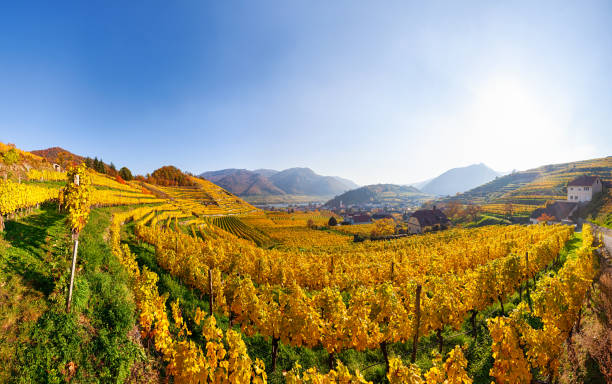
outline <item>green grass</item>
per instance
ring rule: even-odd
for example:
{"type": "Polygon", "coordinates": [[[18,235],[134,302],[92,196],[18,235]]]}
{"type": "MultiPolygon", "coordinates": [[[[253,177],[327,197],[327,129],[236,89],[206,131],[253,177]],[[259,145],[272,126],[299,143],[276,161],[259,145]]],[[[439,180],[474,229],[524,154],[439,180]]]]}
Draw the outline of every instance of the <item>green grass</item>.
{"type": "Polygon", "coordinates": [[[509,220],[491,215],[481,215],[477,221],[467,224],[465,228],[472,228],[485,226],[490,225],[510,225],[511,223],[509,220]]]}
{"type": "Polygon", "coordinates": [[[0,320],[7,331],[2,333],[0,382],[36,383],[40,382],[59,383],[71,379],[77,382],[97,382],[110,383],[123,382],[129,374],[133,362],[144,359],[144,350],[128,338],[128,332],[135,328],[135,309],[127,284],[127,277],[117,260],[112,255],[105,238],[110,221],[110,209],[94,209],[80,237],[76,280],[71,314],[64,311],[69,279],[72,241],[63,214],[58,214],[56,205],[48,204],[32,215],[7,223],[3,244],[1,245],[0,272],[9,283],[0,287],[0,294],[12,297],[14,304],[0,309],[0,320]]]}

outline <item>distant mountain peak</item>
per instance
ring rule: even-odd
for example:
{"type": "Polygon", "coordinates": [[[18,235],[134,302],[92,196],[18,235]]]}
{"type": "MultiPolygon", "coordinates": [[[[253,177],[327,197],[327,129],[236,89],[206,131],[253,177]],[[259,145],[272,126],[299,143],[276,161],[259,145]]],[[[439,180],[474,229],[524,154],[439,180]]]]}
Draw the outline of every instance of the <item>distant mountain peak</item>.
{"type": "Polygon", "coordinates": [[[443,173],[422,186],[421,190],[428,193],[439,196],[454,195],[457,193],[461,193],[488,182],[501,175],[481,162],[463,167],[453,168],[443,173]]]}

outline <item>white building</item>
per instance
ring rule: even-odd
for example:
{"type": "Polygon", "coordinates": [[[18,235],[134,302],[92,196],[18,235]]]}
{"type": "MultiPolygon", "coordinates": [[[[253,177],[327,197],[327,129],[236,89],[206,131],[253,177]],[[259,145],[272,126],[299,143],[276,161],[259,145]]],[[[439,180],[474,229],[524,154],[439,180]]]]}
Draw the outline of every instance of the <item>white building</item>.
{"type": "Polygon", "coordinates": [[[587,202],[592,200],[593,196],[602,191],[602,182],[600,178],[596,176],[580,176],[568,183],[567,190],[567,201],[572,202],[587,202]]]}

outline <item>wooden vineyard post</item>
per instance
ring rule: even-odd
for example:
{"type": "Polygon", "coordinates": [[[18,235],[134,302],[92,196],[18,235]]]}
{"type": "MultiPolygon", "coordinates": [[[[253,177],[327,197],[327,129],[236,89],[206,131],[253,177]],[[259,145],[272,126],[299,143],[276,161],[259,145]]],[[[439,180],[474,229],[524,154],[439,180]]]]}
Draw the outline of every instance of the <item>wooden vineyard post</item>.
{"type": "Polygon", "coordinates": [[[416,290],[415,309],[416,323],[415,332],[413,340],[413,348],[412,352],[411,361],[413,364],[416,360],[416,356],[418,344],[419,335],[420,321],[420,298],[422,286],[418,283],[416,290]]]}
{"type": "Polygon", "coordinates": [[[380,347],[385,361],[385,372],[388,373],[389,371],[389,359],[388,354],[387,343],[388,342],[384,341],[380,343],[380,347]]]}
{"type": "MultiPolygon", "coordinates": [[[[66,312],[70,312],[71,302],[74,284],[75,271],[76,267],[78,247],[79,242],[78,238],[80,233],[73,231],[73,237],[74,241],[72,261],[71,270],[69,290],[67,302],[66,312]]],[[[78,173],[74,175],[74,185],[78,187],[80,184],[79,175],[78,173]]]]}
{"type": "Polygon", "coordinates": [[[526,283],[526,296],[529,308],[530,308],[530,311],[532,311],[532,305],[530,296],[529,283],[529,275],[528,277],[529,269],[529,262],[528,253],[527,251],[525,255],[526,263],[527,276],[526,283]]]}
{"type": "Polygon", "coordinates": [[[331,352],[329,353],[328,354],[328,366],[329,370],[330,370],[334,369],[335,363],[335,353],[331,352]]]}
{"type": "Polygon", "coordinates": [[[279,338],[275,337],[273,337],[272,342],[272,364],[271,371],[275,373],[277,363],[278,351],[279,342],[279,338]]]}
{"type": "Polygon", "coordinates": [[[474,309],[470,310],[472,311],[471,317],[470,319],[472,327],[473,337],[476,338],[477,336],[476,319],[478,312],[478,311],[474,309]]]}
{"type": "Polygon", "coordinates": [[[214,302],[213,293],[213,286],[212,275],[212,271],[209,267],[208,273],[209,281],[209,315],[212,316],[213,314],[213,300],[214,302]]]}
{"type": "Polygon", "coordinates": [[[79,241],[78,239],[78,235],[77,233],[74,239],[73,255],[72,260],[71,272],[69,290],[67,301],[67,306],[66,311],[70,313],[70,309],[72,296],[74,284],[74,280],[76,264],[77,260],[77,253],[79,241]]]}

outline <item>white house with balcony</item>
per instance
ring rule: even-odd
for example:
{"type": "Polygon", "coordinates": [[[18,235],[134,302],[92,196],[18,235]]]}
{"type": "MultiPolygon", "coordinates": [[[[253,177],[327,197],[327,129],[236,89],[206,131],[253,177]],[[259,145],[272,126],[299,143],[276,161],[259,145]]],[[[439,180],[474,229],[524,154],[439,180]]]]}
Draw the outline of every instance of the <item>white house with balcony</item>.
{"type": "Polygon", "coordinates": [[[567,190],[567,201],[572,202],[588,202],[592,200],[593,196],[602,191],[602,180],[597,176],[590,176],[584,175],[576,178],[568,183],[567,190]]]}

